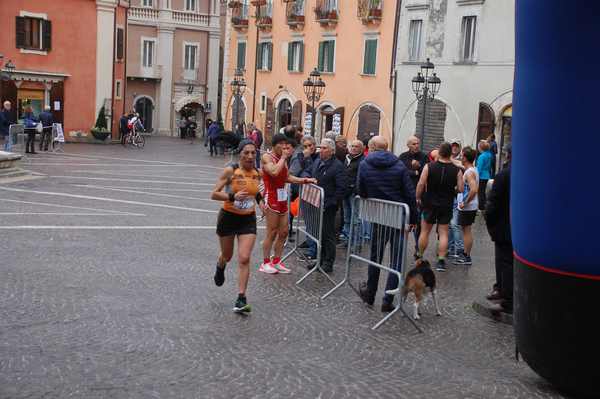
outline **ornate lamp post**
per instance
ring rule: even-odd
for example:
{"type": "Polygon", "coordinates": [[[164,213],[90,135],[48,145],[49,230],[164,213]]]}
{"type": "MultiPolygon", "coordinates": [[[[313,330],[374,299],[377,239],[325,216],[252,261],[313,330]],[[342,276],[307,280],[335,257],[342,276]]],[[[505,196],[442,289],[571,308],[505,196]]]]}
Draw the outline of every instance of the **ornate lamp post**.
{"type": "Polygon", "coordinates": [[[233,119],[234,128],[239,122],[238,117],[239,119],[239,109],[241,98],[244,92],[246,87],[246,83],[243,74],[243,70],[237,69],[235,73],[234,78],[230,83],[231,87],[236,103],[235,110],[234,109],[235,115],[233,119]]]}
{"type": "Polygon", "coordinates": [[[428,57],[426,62],[421,65],[421,71],[412,80],[412,88],[418,101],[423,101],[423,111],[421,133],[420,148],[422,151],[425,137],[425,129],[427,100],[433,100],[439,91],[441,81],[439,77],[437,77],[436,73],[432,73],[435,67],[428,57]]]}
{"type": "Polygon", "coordinates": [[[324,93],[326,85],[324,81],[322,81],[320,72],[315,68],[310,74],[308,79],[304,81],[303,85],[305,94],[308,100],[312,104],[311,127],[311,136],[315,137],[314,136],[315,130],[315,117],[316,113],[315,106],[315,102],[318,102],[324,93]]]}

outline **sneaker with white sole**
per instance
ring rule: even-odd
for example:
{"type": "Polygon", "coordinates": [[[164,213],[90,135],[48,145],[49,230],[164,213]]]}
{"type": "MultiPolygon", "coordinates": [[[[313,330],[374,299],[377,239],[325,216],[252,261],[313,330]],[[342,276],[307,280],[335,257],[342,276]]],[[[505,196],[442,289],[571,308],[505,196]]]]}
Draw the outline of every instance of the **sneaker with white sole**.
{"type": "Polygon", "coordinates": [[[265,263],[262,263],[258,270],[261,272],[269,274],[274,274],[278,273],[278,270],[269,262],[265,263]]]}
{"type": "Polygon", "coordinates": [[[291,273],[291,269],[287,268],[281,261],[275,264],[272,264],[272,268],[273,266],[278,272],[283,274],[287,274],[291,273]]]}

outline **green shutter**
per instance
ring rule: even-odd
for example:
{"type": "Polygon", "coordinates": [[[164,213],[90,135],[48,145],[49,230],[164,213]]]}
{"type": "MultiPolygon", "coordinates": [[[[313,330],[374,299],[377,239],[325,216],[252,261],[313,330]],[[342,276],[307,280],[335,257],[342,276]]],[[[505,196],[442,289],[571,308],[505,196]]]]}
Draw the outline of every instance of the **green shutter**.
{"type": "Polygon", "coordinates": [[[246,43],[244,42],[240,42],[238,43],[237,54],[237,68],[240,69],[245,69],[245,65],[246,47],[246,43]]]}
{"type": "Polygon", "coordinates": [[[324,52],[325,42],[321,42],[319,43],[318,60],[318,70],[322,72],[325,70],[323,70],[324,66],[324,52]]]}
{"type": "Polygon", "coordinates": [[[377,40],[370,39],[365,41],[365,47],[364,58],[363,73],[366,74],[374,75],[376,71],[377,42],[377,40]]]}
{"type": "Polygon", "coordinates": [[[273,50],[273,43],[271,42],[272,43],[268,43],[267,47],[268,53],[268,70],[271,71],[272,69],[273,50]]]}
{"type": "Polygon", "coordinates": [[[287,67],[288,71],[293,71],[293,51],[294,49],[293,42],[288,42],[288,60],[287,67]]]}
{"type": "Polygon", "coordinates": [[[335,41],[329,41],[328,64],[328,71],[326,72],[334,72],[334,65],[335,45],[335,41]]]}
{"type": "Polygon", "coordinates": [[[263,45],[262,43],[258,43],[257,46],[257,50],[256,66],[257,70],[261,70],[262,69],[262,65],[261,63],[262,61],[263,45]]]}
{"type": "Polygon", "coordinates": [[[304,42],[300,42],[298,43],[299,59],[299,72],[303,72],[304,56],[304,42]]]}

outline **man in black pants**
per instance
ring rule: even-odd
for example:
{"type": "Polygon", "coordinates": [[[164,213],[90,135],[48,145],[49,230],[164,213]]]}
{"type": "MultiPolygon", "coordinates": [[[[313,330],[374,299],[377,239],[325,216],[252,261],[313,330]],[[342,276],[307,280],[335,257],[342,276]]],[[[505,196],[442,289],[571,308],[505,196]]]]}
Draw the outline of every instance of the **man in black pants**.
{"type": "Polygon", "coordinates": [[[52,131],[53,117],[50,111],[51,111],[50,106],[45,106],[44,111],[39,114],[39,119],[42,124],[43,128],[41,135],[39,147],[39,151],[48,151],[49,145],[52,138],[52,131]]]}
{"type": "MultiPolygon", "coordinates": [[[[314,163],[312,169],[311,176],[317,180],[317,185],[323,188],[324,192],[324,212],[321,236],[322,245],[321,264],[321,268],[327,273],[332,273],[336,254],[335,218],[338,205],[343,199],[346,188],[346,175],[344,165],[334,156],[335,150],[335,142],[330,139],[323,139],[319,147],[320,149],[319,158],[314,163]]],[[[315,267],[310,265],[309,268],[315,267]]]]}
{"type": "Polygon", "coordinates": [[[495,245],[495,259],[496,277],[497,281],[492,293],[486,297],[491,300],[500,300],[500,303],[493,307],[493,310],[502,311],[512,314],[513,296],[513,251],[510,221],[510,163],[512,149],[509,143],[505,148],[508,163],[495,177],[491,191],[487,199],[485,215],[486,223],[489,233],[495,245]]]}
{"type": "MultiPolygon", "coordinates": [[[[389,144],[383,136],[375,136],[369,142],[369,147],[373,149],[358,167],[357,192],[362,198],[372,198],[408,204],[410,210],[410,224],[412,229],[417,220],[415,197],[415,190],[409,172],[402,161],[387,149],[389,144]]],[[[382,262],[386,245],[390,242],[390,267],[401,272],[403,239],[402,230],[373,223],[372,228],[370,260],[379,264],[382,262]]],[[[369,265],[368,272],[368,280],[359,287],[360,295],[365,303],[372,305],[377,291],[381,269],[369,265]]],[[[384,295],[381,308],[382,312],[389,312],[393,310],[393,295],[384,295]]],[[[396,289],[398,285],[397,274],[389,273],[386,285],[386,290],[396,289]]]]}

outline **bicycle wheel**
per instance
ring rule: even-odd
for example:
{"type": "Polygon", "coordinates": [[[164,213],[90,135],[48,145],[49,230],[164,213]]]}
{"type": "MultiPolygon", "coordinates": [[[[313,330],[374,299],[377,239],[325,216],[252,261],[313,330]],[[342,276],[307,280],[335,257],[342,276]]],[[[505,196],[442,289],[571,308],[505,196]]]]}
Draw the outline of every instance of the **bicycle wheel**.
{"type": "Polygon", "coordinates": [[[138,134],[134,139],[134,145],[138,146],[136,147],[139,148],[143,148],[145,144],[145,140],[144,137],[138,134]]]}

